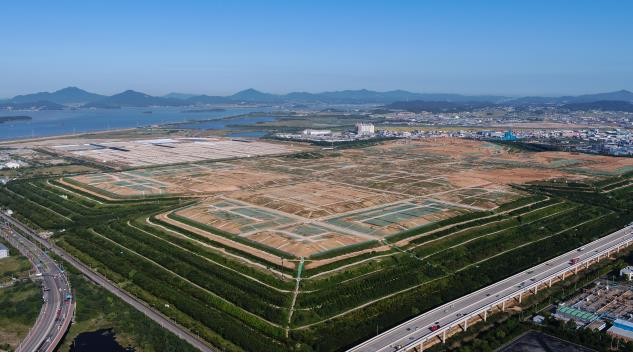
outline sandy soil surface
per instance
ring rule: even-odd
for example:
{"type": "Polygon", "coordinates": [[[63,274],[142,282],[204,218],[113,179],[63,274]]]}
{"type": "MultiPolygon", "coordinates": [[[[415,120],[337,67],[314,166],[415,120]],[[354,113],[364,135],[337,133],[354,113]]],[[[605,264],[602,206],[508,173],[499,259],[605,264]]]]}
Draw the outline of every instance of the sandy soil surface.
{"type": "MultiPolygon", "coordinates": [[[[274,264],[281,266],[281,258],[266,252],[260,250],[234,241],[211,233],[171,219],[167,217],[167,213],[155,216],[158,220],[164,221],[172,225],[188,230],[212,240],[234,248],[240,249],[248,253],[266,260],[274,264]]],[[[284,260],[283,266],[290,268],[295,268],[295,262],[286,260],[284,260]]]]}
{"type": "MultiPolygon", "coordinates": [[[[633,165],[633,159],[562,152],[519,152],[493,143],[455,138],[438,138],[425,140],[393,141],[372,147],[325,152],[315,158],[303,159],[292,156],[272,156],[212,163],[196,163],[73,177],[79,181],[116,194],[178,194],[204,197],[200,204],[178,212],[188,218],[298,256],[307,257],[315,253],[371,239],[379,239],[390,234],[446,218],[465,211],[493,209],[499,205],[519,197],[522,193],[513,189],[510,185],[559,178],[574,180],[588,180],[604,174],[614,174],[633,165]],[[393,204],[420,202],[428,199],[454,206],[438,211],[416,215],[425,204],[401,209],[393,204]],[[297,225],[305,225],[302,229],[296,230],[297,225]]],[[[243,250],[277,264],[281,263],[279,257],[170,219],[163,214],[159,218],[209,238],[243,250]]],[[[311,268],[365,252],[361,251],[328,260],[312,261],[311,268]]]]}

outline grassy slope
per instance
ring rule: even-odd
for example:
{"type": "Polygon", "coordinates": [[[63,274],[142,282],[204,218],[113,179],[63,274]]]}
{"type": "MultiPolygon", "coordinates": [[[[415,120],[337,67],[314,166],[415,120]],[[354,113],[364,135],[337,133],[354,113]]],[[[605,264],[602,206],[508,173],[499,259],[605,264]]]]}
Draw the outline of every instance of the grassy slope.
{"type": "Polygon", "coordinates": [[[0,259],[0,283],[4,283],[10,281],[12,277],[15,278],[28,277],[28,272],[31,268],[31,264],[26,257],[13,255],[5,258],[0,259]]]}

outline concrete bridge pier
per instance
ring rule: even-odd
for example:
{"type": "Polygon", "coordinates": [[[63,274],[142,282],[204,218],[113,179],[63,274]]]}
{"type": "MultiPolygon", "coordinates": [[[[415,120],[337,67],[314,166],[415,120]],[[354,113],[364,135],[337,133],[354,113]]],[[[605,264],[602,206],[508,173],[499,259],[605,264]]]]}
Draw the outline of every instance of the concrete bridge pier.
{"type": "Polygon", "coordinates": [[[416,345],[418,346],[413,347],[413,350],[417,352],[422,352],[423,350],[424,344],[424,340],[422,340],[421,339],[420,344],[416,345]]]}
{"type": "Polygon", "coordinates": [[[519,305],[522,301],[522,297],[523,291],[520,291],[518,294],[517,298],[519,305]]]}

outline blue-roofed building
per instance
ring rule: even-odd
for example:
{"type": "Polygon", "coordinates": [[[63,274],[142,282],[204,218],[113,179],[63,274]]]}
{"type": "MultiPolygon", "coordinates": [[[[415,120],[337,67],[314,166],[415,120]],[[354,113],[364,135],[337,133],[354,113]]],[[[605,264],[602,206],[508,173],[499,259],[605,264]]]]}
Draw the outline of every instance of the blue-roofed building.
{"type": "Polygon", "coordinates": [[[613,325],[625,330],[633,332],[633,323],[625,320],[620,319],[616,319],[613,325]]]}
{"type": "Polygon", "coordinates": [[[513,141],[517,140],[517,136],[510,130],[509,130],[505,132],[502,138],[503,141],[513,141]]]}
{"type": "Polygon", "coordinates": [[[607,333],[614,337],[623,339],[629,341],[633,341],[633,323],[622,319],[616,319],[614,322],[612,327],[607,330],[607,333]]]}

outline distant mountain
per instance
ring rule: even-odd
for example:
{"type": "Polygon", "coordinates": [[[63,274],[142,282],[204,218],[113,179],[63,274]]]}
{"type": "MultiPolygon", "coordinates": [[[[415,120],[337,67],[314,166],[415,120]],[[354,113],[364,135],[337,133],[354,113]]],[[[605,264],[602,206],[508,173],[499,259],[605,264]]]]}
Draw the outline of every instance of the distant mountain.
{"type": "Polygon", "coordinates": [[[17,103],[31,103],[45,101],[64,105],[75,104],[80,104],[103,99],[105,96],[85,91],[76,87],[68,87],[51,93],[49,92],[42,92],[24,95],[19,95],[11,99],[10,102],[17,103]]]}
{"type": "Polygon", "coordinates": [[[633,103],[626,101],[602,100],[603,101],[587,102],[582,102],[566,104],[561,107],[573,111],[585,111],[589,110],[612,111],[633,112],[633,103]]]}
{"type": "Polygon", "coordinates": [[[507,97],[497,96],[471,96],[456,94],[427,94],[415,93],[402,90],[397,90],[382,92],[372,91],[363,89],[361,90],[349,90],[318,93],[314,97],[324,102],[331,103],[389,103],[399,101],[413,101],[417,100],[426,101],[468,102],[497,102],[507,100],[507,97]]]}
{"type": "Polygon", "coordinates": [[[178,99],[151,96],[143,93],[130,90],[128,90],[121,93],[113,95],[97,101],[88,103],[82,106],[88,108],[110,108],[133,107],[167,106],[186,106],[190,104],[185,101],[178,99]]]}
{"type": "Polygon", "coordinates": [[[456,94],[424,94],[411,92],[403,90],[395,90],[382,92],[363,89],[355,90],[330,91],[317,93],[301,92],[293,92],[281,95],[262,92],[252,88],[244,90],[228,96],[217,96],[201,95],[173,92],[161,97],[155,97],[132,91],[125,92],[111,97],[88,92],[75,87],[68,87],[52,93],[44,92],[17,96],[7,101],[18,103],[29,103],[41,101],[48,101],[64,105],[79,104],[88,104],[83,107],[105,107],[112,108],[128,106],[179,106],[187,104],[195,105],[249,103],[285,103],[304,104],[309,103],[332,104],[386,104],[398,101],[423,100],[428,101],[469,102],[500,102],[511,98],[500,96],[472,96],[456,94]],[[133,97],[133,93],[140,94],[133,97]]]}
{"type": "Polygon", "coordinates": [[[547,97],[531,96],[523,97],[507,100],[502,103],[505,105],[523,106],[526,105],[553,105],[558,104],[561,102],[559,98],[555,97],[547,97]]]}
{"type": "Polygon", "coordinates": [[[329,91],[320,93],[300,92],[293,92],[286,94],[274,94],[262,92],[252,88],[244,90],[228,96],[197,95],[173,92],[162,97],[152,96],[131,90],[111,96],[105,96],[88,92],[75,87],[69,87],[53,92],[43,92],[25,95],[20,95],[0,103],[5,106],[9,103],[16,104],[38,105],[44,103],[43,107],[50,107],[45,102],[68,106],[81,104],[85,107],[114,108],[127,107],[170,106],[196,106],[246,103],[269,104],[292,104],[296,105],[315,104],[372,104],[383,105],[399,102],[414,102],[418,101],[436,103],[430,106],[440,108],[439,103],[464,103],[470,105],[477,103],[518,106],[533,105],[561,105],[575,103],[585,103],[603,101],[614,101],[633,102],[633,93],[626,90],[603,93],[574,96],[547,97],[535,96],[512,98],[503,96],[485,95],[466,95],[446,93],[418,93],[402,90],[394,90],[381,92],[364,89],[356,90],[329,91]]]}
{"type": "Polygon", "coordinates": [[[244,90],[234,94],[228,97],[227,98],[233,101],[256,102],[278,102],[283,100],[282,96],[271,94],[261,92],[251,88],[244,90]]]}
{"type": "Polygon", "coordinates": [[[172,92],[168,94],[163,96],[165,98],[176,99],[185,100],[189,99],[193,97],[200,96],[197,94],[190,94],[184,93],[172,92]]]}
{"type": "Polygon", "coordinates": [[[633,102],[633,93],[629,91],[625,90],[619,90],[619,91],[603,93],[583,95],[578,96],[570,98],[570,102],[580,103],[581,102],[587,102],[610,101],[616,101],[633,102]]]}
{"type": "Polygon", "coordinates": [[[416,100],[412,101],[402,101],[393,103],[385,106],[388,109],[409,111],[412,112],[421,112],[423,111],[437,113],[447,113],[468,111],[497,105],[493,103],[479,102],[459,102],[437,101],[429,101],[416,100]]]}
{"type": "Polygon", "coordinates": [[[323,92],[314,94],[305,92],[295,92],[287,94],[283,98],[290,101],[298,101],[317,102],[335,104],[347,103],[356,104],[385,104],[400,101],[410,101],[414,100],[433,101],[464,102],[499,102],[510,98],[499,96],[470,96],[455,94],[423,94],[410,92],[402,90],[397,90],[380,92],[362,89],[360,90],[350,90],[323,92]]]}
{"type": "Polygon", "coordinates": [[[220,104],[224,104],[233,103],[234,101],[226,97],[220,96],[197,95],[199,96],[194,96],[185,100],[192,105],[199,105],[220,104]]]}
{"type": "Polygon", "coordinates": [[[384,92],[379,92],[363,89],[359,90],[353,90],[333,91],[320,93],[314,95],[318,100],[327,103],[387,103],[397,101],[415,99],[413,93],[399,90],[384,92]]]}
{"type": "Polygon", "coordinates": [[[61,110],[66,107],[62,105],[48,101],[40,100],[42,101],[28,102],[19,103],[13,102],[0,102],[0,109],[5,110],[61,110]]]}
{"type": "Polygon", "coordinates": [[[633,102],[633,93],[626,90],[619,90],[619,91],[603,93],[579,95],[579,96],[544,97],[535,96],[512,99],[504,102],[504,104],[513,105],[558,105],[570,103],[587,103],[601,101],[614,101],[633,102]]]}

